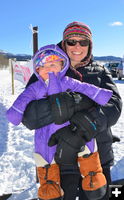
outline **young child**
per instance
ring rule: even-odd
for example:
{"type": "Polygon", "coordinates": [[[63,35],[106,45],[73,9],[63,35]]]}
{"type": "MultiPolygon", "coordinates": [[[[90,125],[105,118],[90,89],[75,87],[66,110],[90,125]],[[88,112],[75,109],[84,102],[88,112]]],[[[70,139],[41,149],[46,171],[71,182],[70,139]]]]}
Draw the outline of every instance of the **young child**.
{"type": "MultiPolygon", "coordinates": [[[[34,72],[39,80],[29,86],[20,94],[11,107],[7,110],[7,117],[9,121],[15,125],[19,125],[22,120],[23,114],[27,105],[33,100],[44,98],[54,94],[64,92],[69,90],[73,92],[78,92],[84,94],[93,100],[98,104],[105,105],[111,97],[113,93],[109,90],[103,89],[90,84],[84,83],[68,77],[64,75],[69,67],[69,60],[66,54],[56,45],[49,45],[39,49],[36,53],[33,58],[33,62],[34,72]]],[[[61,163],[61,160],[56,163],[54,157],[56,150],[54,132],[56,135],[58,130],[64,130],[65,127],[70,126],[70,122],[68,121],[62,124],[57,124],[53,123],[46,126],[42,128],[35,130],[35,152],[34,154],[36,162],[38,175],[40,186],[38,192],[38,196],[40,200],[45,200],[55,199],[57,200],[62,199],[63,193],[60,184],[59,163],[61,163]]],[[[87,159],[84,155],[86,153],[79,154],[78,162],[79,164],[81,174],[84,176],[82,186],[90,198],[89,192],[93,193],[102,189],[103,195],[105,194],[106,180],[102,173],[102,169],[101,167],[95,139],[86,144],[85,150],[89,147],[89,155],[87,159]],[[89,164],[95,163],[93,167],[86,169],[84,166],[88,159],[89,166],[92,166],[89,164]],[[91,179],[93,183],[98,182],[96,187],[88,186],[91,179]],[[91,149],[90,146],[95,146],[91,149]],[[89,172],[92,171],[92,174],[89,172]],[[92,178],[94,175],[94,179],[92,178]]],[[[70,128],[68,133],[64,133],[66,136],[65,142],[68,148],[71,143],[66,142],[66,138],[68,141],[68,137],[72,138],[76,144],[76,153],[80,152],[85,143],[82,138],[83,133],[72,134],[75,131],[70,131],[70,128]]],[[[95,125],[91,123],[91,127],[92,125],[95,133],[95,125]]],[[[57,102],[59,108],[59,101],[60,100],[56,99],[56,104],[57,102]]],[[[61,116],[61,109],[59,109],[59,110],[61,116]]],[[[62,138],[60,134],[61,140],[62,138]]]]}

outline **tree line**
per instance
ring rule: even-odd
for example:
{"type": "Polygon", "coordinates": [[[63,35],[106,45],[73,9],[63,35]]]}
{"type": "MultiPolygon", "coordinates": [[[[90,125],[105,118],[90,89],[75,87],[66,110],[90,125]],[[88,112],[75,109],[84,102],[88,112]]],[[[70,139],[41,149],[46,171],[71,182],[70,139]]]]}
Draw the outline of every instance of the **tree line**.
{"type": "Polygon", "coordinates": [[[0,69],[7,68],[9,65],[9,59],[5,56],[6,55],[0,54],[0,69]]]}

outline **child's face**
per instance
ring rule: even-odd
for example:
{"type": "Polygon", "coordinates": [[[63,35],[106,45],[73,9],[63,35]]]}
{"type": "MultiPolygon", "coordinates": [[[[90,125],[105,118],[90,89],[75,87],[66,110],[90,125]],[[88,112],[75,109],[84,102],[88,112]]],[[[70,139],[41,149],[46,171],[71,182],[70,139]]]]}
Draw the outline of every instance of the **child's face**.
{"type": "Polygon", "coordinates": [[[43,65],[45,66],[41,66],[36,69],[36,70],[40,76],[41,76],[43,80],[45,80],[49,79],[49,77],[48,73],[50,72],[54,72],[56,74],[61,71],[61,70],[63,67],[63,65],[61,61],[51,61],[53,62],[48,62],[43,65]]]}

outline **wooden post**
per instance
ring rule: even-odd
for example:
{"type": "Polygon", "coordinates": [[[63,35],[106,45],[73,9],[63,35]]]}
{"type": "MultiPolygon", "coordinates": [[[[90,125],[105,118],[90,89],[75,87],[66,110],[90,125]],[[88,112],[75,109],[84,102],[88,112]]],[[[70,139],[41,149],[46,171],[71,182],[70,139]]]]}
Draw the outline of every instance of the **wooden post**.
{"type": "Polygon", "coordinates": [[[34,26],[36,27],[33,27],[33,56],[35,54],[38,49],[38,26],[34,26]]]}
{"type": "Polygon", "coordinates": [[[11,80],[12,86],[12,95],[14,95],[14,73],[13,68],[12,59],[10,59],[9,62],[10,62],[11,72],[11,79],[12,81],[11,80]]]}
{"type": "MultiPolygon", "coordinates": [[[[33,28],[33,56],[35,54],[38,49],[38,27],[36,26],[34,27],[33,28]]],[[[39,183],[39,181],[37,173],[37,168],[36,170],[36,183],[39,183]]]]}

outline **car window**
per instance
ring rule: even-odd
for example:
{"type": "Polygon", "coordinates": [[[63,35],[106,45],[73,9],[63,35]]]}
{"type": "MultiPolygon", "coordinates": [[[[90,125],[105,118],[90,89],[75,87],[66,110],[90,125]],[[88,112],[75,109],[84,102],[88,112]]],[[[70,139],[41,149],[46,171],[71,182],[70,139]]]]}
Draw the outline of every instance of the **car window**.
{"type": "Polygon", "coordinates": [[[117,68],[119,64],[120,63],[110,63],[110,68],[117,68]]]}
{"type": "Polygon", "coordinates": [[[123,66],[121,62],[118,66],[119,67],[117,68],[122,70],[123,68],[123,66]]]}

